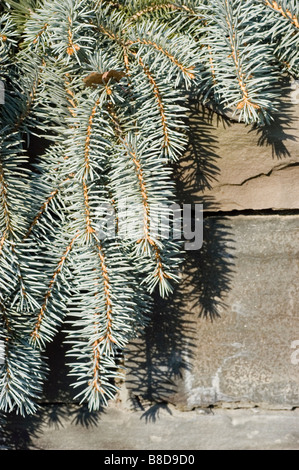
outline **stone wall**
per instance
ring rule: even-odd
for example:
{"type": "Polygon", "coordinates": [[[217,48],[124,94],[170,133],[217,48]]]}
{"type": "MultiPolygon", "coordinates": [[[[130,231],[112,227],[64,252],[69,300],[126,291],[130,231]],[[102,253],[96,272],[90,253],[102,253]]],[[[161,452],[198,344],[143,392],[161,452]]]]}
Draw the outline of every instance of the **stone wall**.
{"type": "Polygon", "coordinates": [[[188,151],[176,169],[180,200],[185,203],[204,203],[204,240],[201,250],[188,252],[180,285],[169,301],[157,300],[154,314],[144,336],[133,342],[126,355],[127,377],[121,397],[130,397],[137,404],[167,402],[185,410],[201,407],[218,406],[260,406],[280,409],[297,407],[299,403],[299,185],[298,119],[299,114],[296,83],[282,85],[282,96],[275,121],[262,129],[236,122],[225,116],[202,107],[192,98],[189,122],[192,131],[188,151]]]}
{"type": "Polygon", "coordinates": [[[190,203],[202,198],[213,202],[214,210],[230,211],[234,210],[299,209],[299,188],[298,181],[299,173],[298,130],[299,108],[299,81],[282,85],[281,91],[282,99],[277,105],[277,116],[271,125],[260,128],[253,126],[247,126],[229,119],[225,116],[202,108],[196,101],[191,100],[191,113],[189,119],[191,133],[188,151],[180,164],[179,174],[184,192],[184,199],[189,196],[190,203]]]}

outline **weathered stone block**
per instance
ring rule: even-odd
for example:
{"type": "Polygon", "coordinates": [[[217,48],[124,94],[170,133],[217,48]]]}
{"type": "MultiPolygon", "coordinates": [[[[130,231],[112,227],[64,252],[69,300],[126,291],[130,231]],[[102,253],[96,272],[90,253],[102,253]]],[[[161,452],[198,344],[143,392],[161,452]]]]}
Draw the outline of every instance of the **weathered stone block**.
{"type": "MultiPolygon", "coordinates": [[[[179,455],[181,450],[190,450],[191,456],[195,450],[299,450],[298,410],[268,410],[246,409],[225,410],[217,409],[213,413],[196,410],[192,412],[183,412],[170,405],[162,404],[138,411],[130,411],[112,406],[104,413],[95,413],[88,419],[77,406],[56,405],[54,409],[50,406],[40,414],[40,426],[35,430],[28,420],[15,420],[10,426],[15,439],[7,438],[4,448],[14,450],[101,450],[98,461],[100,465],[111,463],[114,456],[114,467],[119,462],[119,468],[136,466],[128,459],[136,458],[135,451],[172,450],[179,455]],[[123,466],[115,457],[126,455],[123,466]],[[59,422],[52,420],[55,413],[59,418],[59,422]],[[134,452],[123,454],[122,450],[134,452]]],[[[136,468],[141,468],[143,460],[148,459],[145,452],[138,460],[136,468]]],[[[195,455],[198,463],[202,455],[195,455]]],[[[187,463],[185,459],[180,460],[187,463]]],[[[170,463],[167,458],[166,463],[170,463]]]]}
{"type": "Polygon", "coordinates": [[[298,149],[299,127],[299,88],[296,81],[281,88],[282,96],[274,122],[270,125],[259,128],[232,121],[223,116],[203,108],[196,100],[191,99],[191,110],[189,118],[190,134],[190,143],[185,156],[180,162],[178,170],[178,177],[183,192],[184,202],[194,202],[198,199],[207,199],[213,198],[214,203],[210,210],[221,210],[225,211],[249,209],[290,209],[299,208],[299,153],[298,149]]]}
{"type": "Polygon", "coordinates": [[[298,282],[299,266],[299,216],[237,216],[224,218],[210,217],[204,220],[204,242],[201,250],[188,253],[181,284],[169,301],[158,301],[152,320],[143,337],[132,343],[126,357],[127,376],[126,385],[133,398],[157,402],[166,401],[186,409],[221,404],[232,406],[261,405],[271,408],[291,408],[299,405],[299,286],[298,282]]]}

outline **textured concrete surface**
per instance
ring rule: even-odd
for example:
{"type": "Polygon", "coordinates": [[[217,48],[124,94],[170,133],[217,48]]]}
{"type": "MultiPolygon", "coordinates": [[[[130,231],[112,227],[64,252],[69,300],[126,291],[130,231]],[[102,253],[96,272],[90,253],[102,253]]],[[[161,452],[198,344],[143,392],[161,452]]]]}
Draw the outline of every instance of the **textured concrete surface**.
{"type": "Polygon", "coordinates": [[[189,196],[189,200],[184,202],[194,202],[198,199],[213,199],[214,204],[208,209],[225,211],[251,209],[259,210],[264,209],[299,209],[299,148],[298,144],[299,134],[299,81],[290,84],[283,84],[281,88],[282,98],[278,106],[278,111],[274,122],[270,125],[259,129],[229,120],[222,116],[204,109],[196,101],[191,101],[191,112],[189,120],[191,131],[189,148],[187,153],[180,163],[178,171],[185,198],[189,196]]]}
{"type": "MultiPolygon", "coordinates": [[[[170,405],[162,404],[138,411],[126,410],[116,406],[109,407],[104,413],[91,415],[74,406],[44,407],[37,418],[31,422],[18,419],[11,426],[10,442],[13,435],[13,443],[10,448],[36,450],[105,450],[106,452],[98,455],[98,464],[102,463],[105,456],[111,456],[112,450],[212,450],[299,450],[299,411],[267,411],[256,408],[244,410],[227,410],[215,409],[209,412],[198,410],[190,412],[181,412],[170,405]]],[[[5,446],[9,446],[8,439],[5,446]]]]}
{"type": "Polygon", "coordinates": [[[299,216],[264,216],[208,217],[204,223],[204,242],[201,251],[188,252],[182,282],[171,301],[157,302],[153,319],[144,336],[133,343],[126,356],[125,364],[127,368],[126,386],[132,396],[139,403],[166,401],[184,409],[220,404],[227,406],[247,406],[253,403],[268,408],[291,408],[299,405],[299,287],[298,283],[299,265],[299,216]]]}

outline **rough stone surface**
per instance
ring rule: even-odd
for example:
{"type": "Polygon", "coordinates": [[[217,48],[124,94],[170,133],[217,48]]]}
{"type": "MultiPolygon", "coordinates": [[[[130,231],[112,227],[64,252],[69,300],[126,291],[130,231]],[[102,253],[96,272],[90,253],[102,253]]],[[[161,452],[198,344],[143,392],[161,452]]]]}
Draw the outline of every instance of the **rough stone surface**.
{"type": "Polygon", "coordinates": [[[225,211],[251,209],[259,210],[264,209],[299,209],[299,152],[298,148],[299,128],[299,85],[295,82],[291,84],[285,84],[281,91],[283,97],[278,106],[278,110],[274,123],[259,129],[235,122],[201,107],[196,101],[191,100],[191,113],[189,119],[189,123],[191,130],[189,148],[178,169],[178,173],[185,202],[197,202],[195,200],[214,201],[208,205],[208,210],[221,210],[225,211]]]}
{"type": "Polygon", "coordinates": [[[299,216],[241,216],[233,217],[210,217],[204,220],[204,242],[201,250],[188,252],[181,284],[170,301],[157,301],[153,320],[146,330],[145,336],[134,342],[127,354],[125,364],[127,368],[126,386],[136,403],[153,402],[170,402],[184,410],[211,405],[234,406],[260,405],[269,408],[291,408],[299,405],[299,287],[298,283],[299,265],[299,216]]]}
{"type": "MultiPolygon", "coordinates": [[[[182,412],[166,404],[138,411],[126,410],[113,406],[109,407],[105,413],[83,414],[78,407],[68,406],[45,407],[33,422],[15,420],[12,424],[13,443],[10,447],[10,439],[6,439],[6,448],[37,450],[105,450],[96,457],[99,465],[103,464],[105,457],[111,457],[113,451],[160,450],[252,450],[299,450],[299,410],[278,412],[255,409],[239,410],[226,410],[216,409],[208,413],[201,410],[190,412],[182,412]]],[[[144,453],[141,458],[147,458],[144,453]]]]}

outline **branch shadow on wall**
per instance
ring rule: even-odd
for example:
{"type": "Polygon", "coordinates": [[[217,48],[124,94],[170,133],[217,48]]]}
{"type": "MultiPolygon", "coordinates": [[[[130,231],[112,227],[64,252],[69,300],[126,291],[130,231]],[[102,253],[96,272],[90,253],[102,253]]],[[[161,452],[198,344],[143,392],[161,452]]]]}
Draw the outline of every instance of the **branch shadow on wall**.
{"type": "Polygon", "coordinates": [[[142,418],[148,421],[156,421],[161,411],[171,413],[170,403],[177,403],[184,399],[183,380],[185,374],[192,369],[196,338],[198,337],[200,325],[198,317],[205,321],[217,321],[221,311],[226,308],[225,298],[230,289],[234,271],[233,238],[228,217],[216,215],[217,205],[212,197],[202,195],[202,189],[209,189],[220,173],[216,162],[220,157],[218,153],[217,142],[213,128],[216,119],[218,125],[226,127],[231,124],[228,119],[202,107],[197,100],[191,100],[188,122],[190,137],[187,151],[184,157],[174,169],[179,203],[203,204],[204,215],[203,232],[203,244],[200,250],[186,252],[183,267],[182,280],[169,299],[164,300],[157,296],[154,301],[153,313],[142,337],[132,342],[125,355],[126,382],[133,409],[143,410],[142,418]]]}
{"type": "Polygon", "coordinates": [[[296,133],[298,122],[298,117],[295,115],[296,109],[295,105],[299,103],[299,88],[295,81],[291,81],[288,77],[282,77],[277,86],[279,88],[276,95],[281,97],[275,106],[276,110],[273,114],[273,121],[269,124],[260,127],[256,125],[252,126],[249,132],[256,134],[258,137],[258,146],[271,147],[272,151],[272,158],[279,160],[290,158],[291,154],[286,145],[286,141],[290,142],[291,141],[296,142],[296,138],[294,134],[296,133]]]}
{"type": "MultiPolygon", "coordinates": [[[[225,298],[230,289],[233,275],[233,242],[230,225],[226,218],[208,217],[204,220],[204,241],[201,250],[187,252],[185,257],[181,284],[177,286],[172,296],[168,299],[155,298],[153,313],[143,335],[131,343],[130,347],[125,353],[126,383],[134,409],[144,410],[143,419],[155,421],[162,409],[169,411],[168,403],[177,403],[184,399],[183,381],[184,374],[192,369],[196,339],[199,335],[198,328],[200,328],[199,317],[204,321],[217,321],[226,307],[225,298]]],[[[209,201],[204,201],[206,208],[209,201]]]]}
{"type": "Polygon", "coordinates": [[[57,429],[63,429],[65,422],[79,425],[83,428],[97,427],[99,425],[103,410],[96,412],[90,412],[86,405],[78,406],[73,405],[65,406],[65,403],[50,403],[46,404],[42,404],[36,414],[24,417],[12,413],[5,417],[2,430],[0,430],[0,450],[39,450],[35,443],[35,439],[43,437],[43,430],[44,426],[54,430],[57,429]]]}

